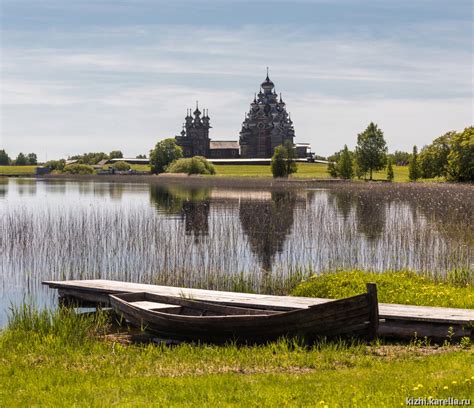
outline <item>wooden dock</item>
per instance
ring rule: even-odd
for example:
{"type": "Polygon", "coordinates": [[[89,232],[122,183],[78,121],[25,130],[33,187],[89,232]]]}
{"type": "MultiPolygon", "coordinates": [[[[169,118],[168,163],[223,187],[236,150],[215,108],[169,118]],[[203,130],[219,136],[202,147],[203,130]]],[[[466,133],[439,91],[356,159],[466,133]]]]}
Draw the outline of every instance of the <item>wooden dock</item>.
{"type": "MultiPolygon", "coordinates": [[[[252,306],[263,309],[289,310],[332,301],[331,299],[285,296],[277,296],[243,293],[207,290],[133,283],[109,280],[72,280],[68,281],[44,281],[43,284],[57,290],[62,301],[73,301],[83,305],[109,305],[109,294],[115,293],[138,292],[147,292],[170,296],[185,297],[198,300],[209,301],[217,301],[230,305],[252,306]]],[[[465,336],[472,337],[474,325],[474,310],[464,309],[418,306],[379,303],[379,314],[380,322],[377,334],[382,337],[405,338],[413,338],[415,334],[419,338],[428,337],[439,340],[446,339],[451,331],[451,337],[459,338],[465,336]]]]}

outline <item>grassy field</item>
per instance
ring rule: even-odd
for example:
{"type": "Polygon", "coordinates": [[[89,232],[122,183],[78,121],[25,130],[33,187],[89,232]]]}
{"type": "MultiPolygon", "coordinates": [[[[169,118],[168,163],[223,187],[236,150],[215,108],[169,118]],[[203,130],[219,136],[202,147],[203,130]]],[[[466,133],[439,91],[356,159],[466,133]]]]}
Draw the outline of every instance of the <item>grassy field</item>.
{"type": "Polygon", "coordinates": [[[122,336],[105,334],[106,326],[105,315],[91,317],[79,316],[68,310],[62,310],[48,314],[25,308],[12,319],[8,328],[0,334],[0,406],[250,406],[315,406],[390,407],[404,405],[407,397],[443,397],[470,398],[474,379],[472,371],[473,355],[467,344],[463,347],[451,345],[436,348],[418,344],[400,345],[366,344],[350,342],[319,343],[312,347],[304,347],[295,342],[282,340],[265,346],[195,346],[186,344],[172,347],[167,346],[126,344],[122,336]]]}
{"type": "MultiPolygon", "coordinates": [[[[237,346],[233,344],[222,346],[182,344],[177,346],[132,343],[129,336],[104,312],[92,315],[77,315],[69,309],[40,312],[27,306],[13,311],[9,324],[0,334],[0,406],[222,406],[272,407],[276,406],[357,407],[385,407],[404,406],[409,397],[458,398],[472,398],[474,378],[472,369],[474,358],[469,339],[464,339],[458,346],[448,340],[440,347],[419,340],[403,344],[385,344],[378,340],[370,344],[351,341],[320,342],[310,347],[301,345],[298,341],[283,340],[262,346],[237,346]]],[[[445,305],[445,298],[459,298],[458,306],[473,307],[471,277],[463,273],[451,275],[445,283],[437,283],[425,278],[418,279],[410,273],[399,274],[387,273],[378,278],[369,273],[353,271],[340,274],[340,278],[330,274],[317,278],[312,278],[295,289],[295,294],[338,297],[360,292],[365,280],[378,281],[381,301],[399,301],[401,297],[392,291],[403,292],[408,303],[425,304],[433,285],[443,296],[434,296],[430,304],[445,305]],[[461,298],[471,299],[462,303],[461,298]],[[425,294],[419,297],[417,290],[425,294]]]]}
{"type": "MultiPolygon", "coordinates": [[[[271,170],[269,165],[215,165],[217,176],[232,177],[271,177],[271,170]]],[[[327,165],[320,163],[298,163],[298,171],[292,176],[296,178],[311,178],[326,179],[331,177],[327,171],[327,165]]],[[[394,166],[394,173],[395,177],[394,181],[401,182],[408,181],[408,166],[394,166]]],[[[376,180],[386,180],[386,171],[374,172],[373,178],[376,180]]]]}
{"type": "Polygon", "coordinates": [[[0,175],[26,175],[35,174],[37,166],[0,166],[0,175]]]}

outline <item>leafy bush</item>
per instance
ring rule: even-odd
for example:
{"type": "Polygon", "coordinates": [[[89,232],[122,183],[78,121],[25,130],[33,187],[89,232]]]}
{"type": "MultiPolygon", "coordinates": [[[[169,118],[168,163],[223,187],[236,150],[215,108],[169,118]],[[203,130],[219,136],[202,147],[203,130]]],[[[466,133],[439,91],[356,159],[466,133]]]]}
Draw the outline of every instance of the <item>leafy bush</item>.
{"type": "Polygon", "coordinates": [[[352,271],[341,271],[326,273],[312,277],[299,285],[293,290],[292,295],[301,296],[327,298],[344,298],[366,292],[366,283],[373,282],[377,284],[379,302],[388,303],[465,308],[474,308],[474,289],[472,285],[472,274],[470,279],[458,283],[436,282],[426,277],[409,271],[376,273],[356,270],[352,271]]]}
{"type": "Polygon", "coordinates": [[[64,169],[65,165],[65,160],[63,159],[59,160],[51,160],[45,163],[45,167],[47,167],[51,169],[52,170],[62,171],[64,169]]]}
{"type": "Polygon", "coordinates": [[[127,171],[131,169],[131,167],[128,163],[123,161],[119,161],[119,162],[114,163],[112,167],[116,170],[119,171],[127,171]]]}
{"type": "Polygon", "coordinates": [[[89,174],[93,174],[94,170],[92,166],[87,165],[83,164],[70,164],[72,165],[65,166],[63,170],[62,171],[63,173],[74,174],[84,174],[82,175],[89,174]]]}
{"type": "Polygon", "coordinates": [[[202,156],[197,156],[190,158],[183,158],[175,161],[168,167],[167,172],[170,173],[185,173],[189,175],[192,174],[202,174],[213,175],[216,173],[213,165],[202,156]]]}

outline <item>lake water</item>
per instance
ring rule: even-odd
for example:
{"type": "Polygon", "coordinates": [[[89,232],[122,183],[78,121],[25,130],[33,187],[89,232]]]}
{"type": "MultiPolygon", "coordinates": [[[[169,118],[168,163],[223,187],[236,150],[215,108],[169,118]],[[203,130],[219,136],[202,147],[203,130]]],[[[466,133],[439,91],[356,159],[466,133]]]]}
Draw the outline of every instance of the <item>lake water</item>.
{"type": "Polygon", "coordinates": [[[379,271],[405,268],[442,275],[455,268],[473,269],[474,247],[474,187],[443,184],[378,184],[360,183],[329,185],[309,189],[215,188],[193,188],[176,185],[161,186],[157,184],[0,178],[0,327],[6,323],[9,305],[31,300],[41,307],[55,305],[57,293],[41,286],[41,280],[102,278],[180,286],[281,293],[295,281],[309,274],[341,268],[358,268],[379,271]]]}

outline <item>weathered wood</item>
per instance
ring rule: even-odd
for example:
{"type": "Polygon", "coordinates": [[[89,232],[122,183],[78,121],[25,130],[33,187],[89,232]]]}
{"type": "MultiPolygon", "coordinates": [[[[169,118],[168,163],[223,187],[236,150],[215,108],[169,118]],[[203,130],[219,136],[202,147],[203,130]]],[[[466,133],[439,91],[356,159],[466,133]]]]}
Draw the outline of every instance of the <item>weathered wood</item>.
{"type": "Polygon", "coordinates": [[[329,337],[347,335],[353,337],[360,336],[371,339],[375,334],[378,321],[377,310],[376,289],[371,285],[371,293],[333,301],[305,308],[282,312],[230,306],[187,299],[146,293],[130,293],[110,295],[110,302],[115,311],[124,315],[126,319],[136,326],[145,328],[167,338],[221,343],[230,340],[241,342],[261,343],[284,336],[300,336],[310,341],[323,336],[329,337]],[[147,306],[151,304],[168,304],[169,308],[156,310],[147,306]],[[143,303],[147,307],[140,307],[143,303]],[[182,306],[177,308],[172,305],[182,306]]]}
{"type": "Polygon", "coordinates": [[[378,336],[382,337],[397,338],[408,338],[412,339],[416,337],[420,339],[427,337],[434,340],[447,340],[451,337],[454,339],[458,339],[462,337],[472,337],[472,329],[469,328],[462,325],[452,325],[431,323],[427,322],[386,319],[388,320],[383,320],[379,323],[378,336]]]}
{"type": "MultiPolygon", "coordinates": [[[[329,302],[329,299],[283,296],[276,296],[183,288],[105,280],[77,280],[73,281],[48,281],[42,283],[50,287],[58,289],[61,296],[90,304],[97,304],[108,305],[108,295],[112,293],[139,292],[149,292],[164,295],[182,297],[211,302],[220,302],[228,305],[285,311],[308,307],[329,302]]],[[[412,333],[416,331],[418,337],[430,336],[437,337],[445,337],[443,333],[447,333],[448,327],[453,327],[455,331],[455,337],[471,335],[474,318],[474,310],[468,309],[447,308],[379,303],[379,319],[386,319],[378,328],[377,335],[382,336],[389,335],[395,337],[412,337],[412,333]],[[389,330],[391,326],[394,330],[389,330]]]]}

